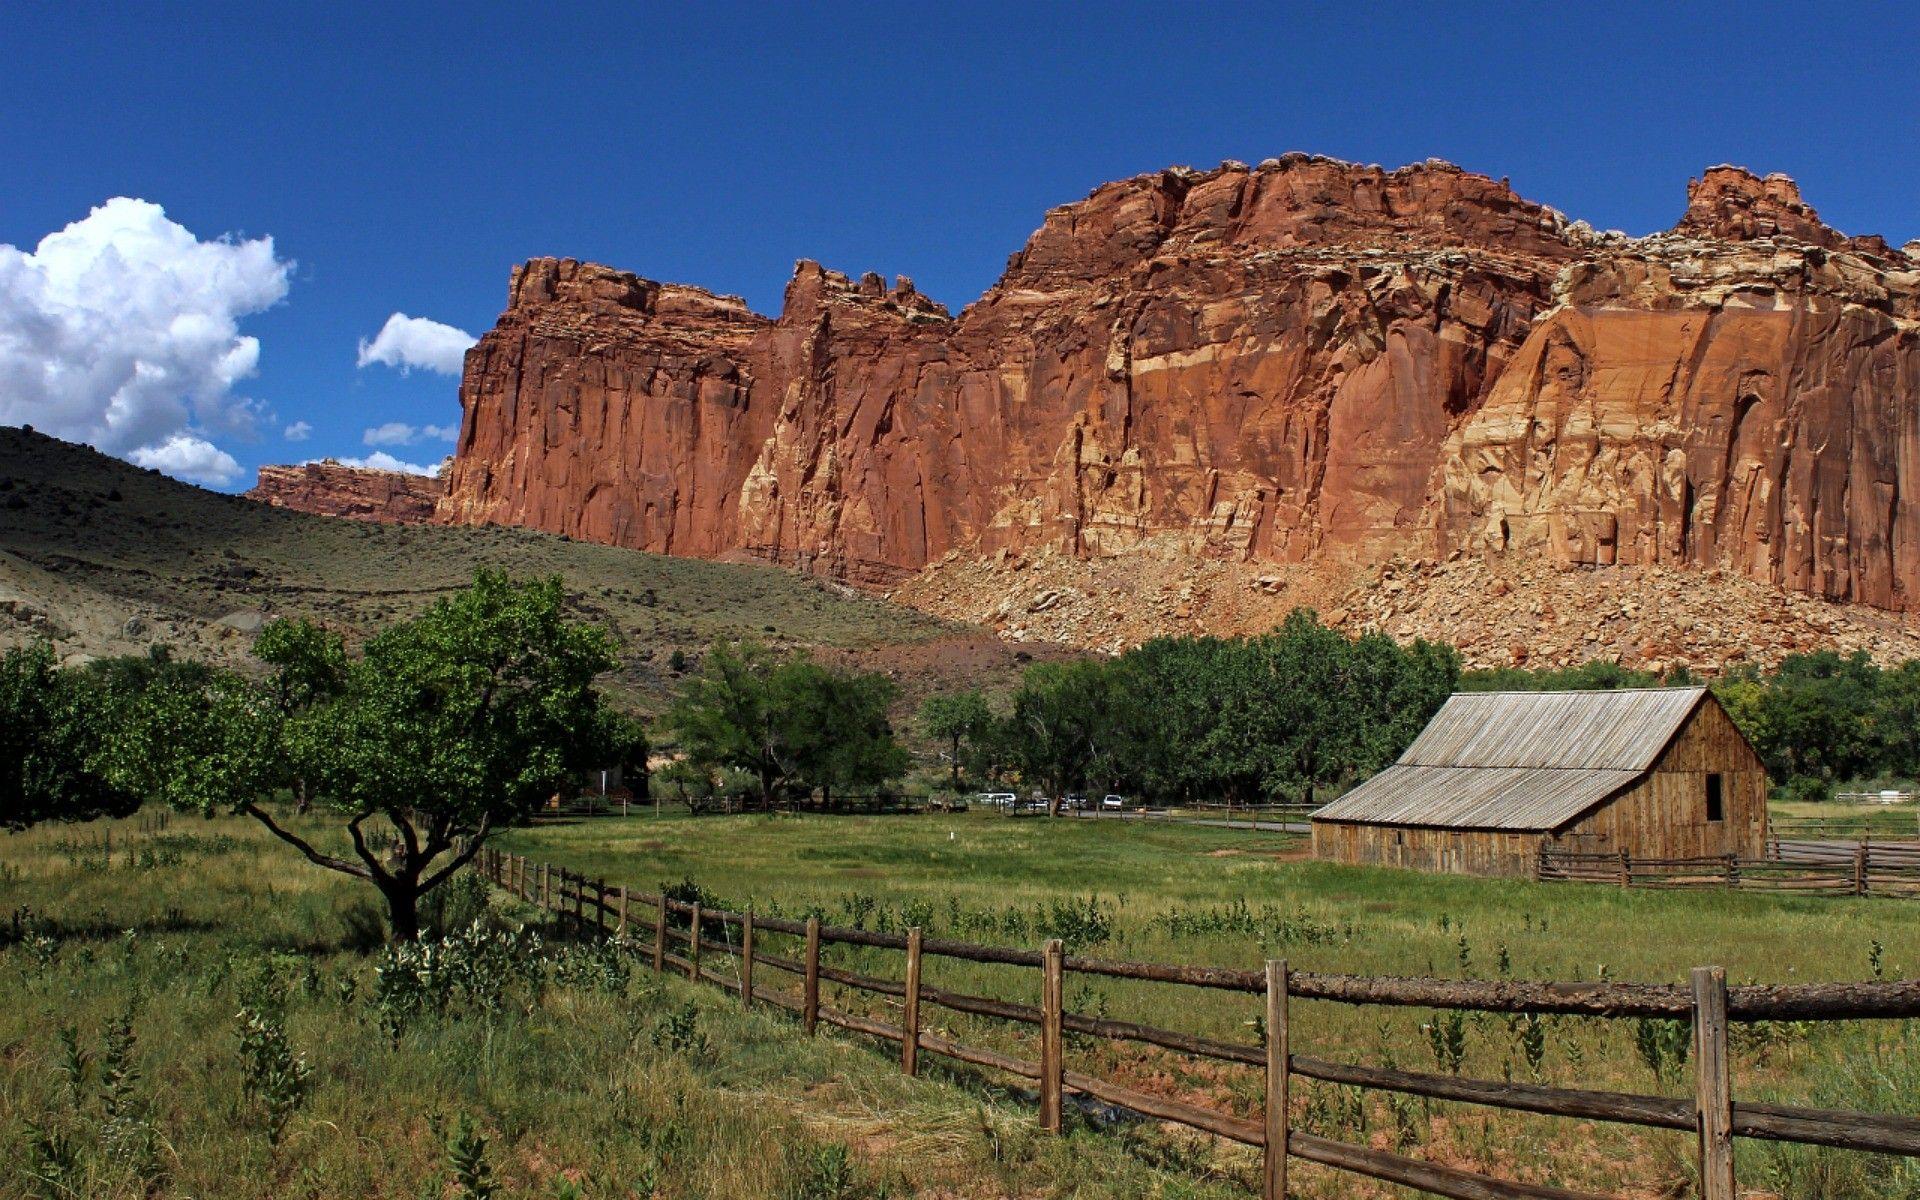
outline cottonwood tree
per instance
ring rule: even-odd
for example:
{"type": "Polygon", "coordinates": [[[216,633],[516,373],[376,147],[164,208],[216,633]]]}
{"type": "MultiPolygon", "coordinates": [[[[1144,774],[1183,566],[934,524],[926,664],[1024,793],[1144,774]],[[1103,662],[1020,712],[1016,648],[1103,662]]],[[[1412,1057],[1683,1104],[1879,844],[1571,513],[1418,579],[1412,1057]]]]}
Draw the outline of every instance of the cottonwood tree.
{"type": "Polygon", "coordinates": [[[930,696],[922,703],[918,716],[922,732],[928,737],[948,743],[951,768],[950,783],[955,793],[960,790],[964,746],[978,759],[992,735],[994,718],[985,698],[977,689],[957,693],[930,696]]]}
{"type": "Polygon", "coordinates": [[[757,642],[717,643],[705,656],[700,674],[686,681],[668,716],[688,761],[703,769],[744,771],[758,781],[760,804],[770,808],[783,792],[821,787],[829,797],[835,788],[873,787],[902,773],[908,762],[895,740],[886,714],[895,692],[884,676],[833,671],[801,655],[779,656],[757,642]]]}
{"type": "Polygon", "coordinates": [[[281,629],[263,638],[276,670],[264,687],[224,674],[201,689],[154,689],[146,700],[141,732],[127,747],[154,790],[176,806],[246,813],[320,867],[367,880],[382,892],[394,940],[417,939],[419,899],[462,867],[497,829],[527,817],[541,802],[622,751],[594,680],[614,665],[610,640],[602,630],[566,620],[559,578],[515,584],[498,572],[481,571],[470,588],[371,638],[358,659],[336,656],[337,641],[310,628],[281,629]],[[351,853],[345,854],[276,818],[263,801],[291,772],[308,783],[315,808],[340,817],[351,853]],[[388,846],[375,845],[378,831],[390,834],[388,846]]]}
{"type": "Polygon", "coordinates": [[[1126,710],[1132,700],[1113,665],[1096,659],[1037,664],[1027,669],[1015,697],[1008,727],[1024,779],[1042,783],[1047,790],[1049,815],[1057,817],[1064,794],[1096,777],[1114,773],[1125,750],[1131,723],[1126,710]]]}
{"type": "Polygon", "coordinates": [[[109,713],[103,693],[74,671],[59,668],[49,645],[40,644],[0,654],[0,827],[16,832],[45,820],[76,821],[129,814],[139,807],[139,795],[116,785],[104,768],[109,713]]]}

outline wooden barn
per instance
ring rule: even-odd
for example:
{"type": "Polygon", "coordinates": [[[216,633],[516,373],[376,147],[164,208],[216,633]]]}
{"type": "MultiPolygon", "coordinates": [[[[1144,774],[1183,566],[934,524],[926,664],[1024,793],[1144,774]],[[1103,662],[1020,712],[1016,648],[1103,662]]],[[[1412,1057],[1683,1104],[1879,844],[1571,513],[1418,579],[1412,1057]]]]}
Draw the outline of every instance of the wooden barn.
{"type": "Polygon", "coordinates": [[[1332,861],[1484,875],[1532,875],[1541,849],[1668,858],[1734,854],[1761,857],[1767,834],[1765,769],[1754,750],[1706,688],[1564,692],[1465,693],[1452,696],[1395,764],[1312,815],[1314,857],[1332,861]]]}

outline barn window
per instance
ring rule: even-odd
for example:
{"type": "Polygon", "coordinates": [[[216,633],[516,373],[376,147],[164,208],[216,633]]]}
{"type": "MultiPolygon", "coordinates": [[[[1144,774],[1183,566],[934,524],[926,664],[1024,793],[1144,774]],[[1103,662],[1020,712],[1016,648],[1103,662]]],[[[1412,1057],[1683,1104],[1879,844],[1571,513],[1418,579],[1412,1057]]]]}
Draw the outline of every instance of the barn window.
{"type": "Polygon", "coordinates": [[[1723,789],[1723,776],[1718,773],[1708,773],[1705,778],[1706,820],[1710,822],[1720,822],[1724,817],[1723,789]]]}

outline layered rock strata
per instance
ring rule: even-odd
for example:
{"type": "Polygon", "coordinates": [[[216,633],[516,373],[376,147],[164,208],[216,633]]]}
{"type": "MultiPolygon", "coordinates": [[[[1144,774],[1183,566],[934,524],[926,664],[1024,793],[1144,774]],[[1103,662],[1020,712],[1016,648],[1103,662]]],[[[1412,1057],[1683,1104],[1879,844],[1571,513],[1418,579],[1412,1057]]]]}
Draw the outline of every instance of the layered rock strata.
{"type": "Polygon", "coordinates": [[[506,312],[467,357],[459,444],[436,520],[510,523],[677,555],[748,555],[887,587],[936,562],[1040,553],[1090,560],[1139,554],[1303,567],[1521,554],[1564,567],[1713,568],[1828,599],[1910,610],[1920,594],[1920,261],[1874,237],[1847,237],[1825,226],[1789,179],[1720,166],[1690,185],[1687,209],[1671,231],[1642,239],[1595,231],[1486,178],[1436,161],[1391,171],[1295,154],[1258,164],[1169,170],[1100,187],[1085,200],[1052,210],[986,295],[954,317],[903,278],[849,277],[802,261],[772,319],[734,299],[571,260],[538,259],[515,270],[506,312]]]}
{"type": "Polygon", "coordinates": [[[399,472],[352,467],[330,460],[292,466],[261,466],[255,486],[244,495],[265,504],[311,513],[387,523],[428,523],[447,492],[444,481],[438,478],[399,472]]]}

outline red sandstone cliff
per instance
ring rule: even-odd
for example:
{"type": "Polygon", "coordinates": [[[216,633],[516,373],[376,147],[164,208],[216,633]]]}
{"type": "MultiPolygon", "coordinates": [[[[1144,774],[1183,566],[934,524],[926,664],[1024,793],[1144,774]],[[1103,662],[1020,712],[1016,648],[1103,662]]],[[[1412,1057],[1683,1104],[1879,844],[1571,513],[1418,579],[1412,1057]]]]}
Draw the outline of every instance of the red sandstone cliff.
{"type": "Polygon", "coordinates": [[[1573,566],[1719,569],[1827,598],[1909,610],[1920,600],[1920,262],[1873,237],[1847,237],[1825,226],[1788,179],[1719,166],[1694,183],[1675,229],[1643,239],[1593,232],[1489,179],[1437,162],[1390,171],[1295,155],[1205,172],[1176,169],[1115,183],[1051,212],[987,295],[956,316],[897,281],[798,265],[777,318],[753,314],[740,300],[569,260],[536,259],[514,271],[507,311],[467,357],[461,438],[436,520],[520,524],[644,549],[699,556],[740,553],[888,586],[932,564],[1052,551],[1069,559],[1270,563],[1289,570],[1472,554],[1573,566]]]}
{"type": "Polygon", "coordinates": [[[871,583],[892,583],[947,555],[1050,548],[1086,558],[1145,552],[1278,562],[1537,549],[1559,562],[1712,565],[1824,596],[1907,609],[1919,594],[1920,278],[1914,261],[1875,238],[1846,238],[1823,225],[1789,180],[1716,167],[1691,187],[1687,210],[1673,232],[1641,239],[1594,233],[1488,179],[1436,162],[1390,172],[1295,154],[1259,165],[1139,176],[1052,211],[988,294],[954,318],[911,288],[799,264],[778,318],[756,316],[739,301],[568,260],[536,260],[515,271],[508,311],[468,356],[463,427],[441,520],[510,522],[675,554],[743,552],[871,583]]]}
{"type": "Polygon", "coordinates": [[[447,489],[442,479],[406,473],[352,467],[330,460],[299,465],[260,467],[256,485],[244,495],[265,504],[319,514],[386,523],[424,523],[431,520],[447,489]]]}

